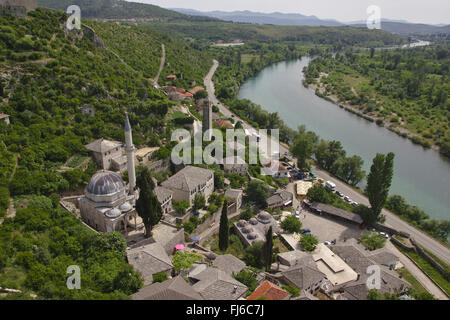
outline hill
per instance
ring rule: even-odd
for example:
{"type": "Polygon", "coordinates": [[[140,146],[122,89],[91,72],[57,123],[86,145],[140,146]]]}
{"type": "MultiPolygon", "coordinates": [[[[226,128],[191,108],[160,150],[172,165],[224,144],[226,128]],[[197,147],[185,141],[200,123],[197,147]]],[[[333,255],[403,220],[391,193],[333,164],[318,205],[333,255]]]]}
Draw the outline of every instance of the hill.
{"type": "MultiPolygon", "coordinates": [[[[397,34],[404,35],[415,35],[419,36],[439,34],[448,35],[450,34],[450,25],[444,26],[438,26],[423,24],[419,24],[403,22],[383,21],[382,20],[381,25],[382,30],[397,34]]],[[[352,24],[352,26],[366,28],[365,22],[360,24],[352,24]]]]}
{"type": "Polygon", "coordinates": [[[182,14],[153,5],[148,4],[131,2],[120,0],[38,0],[39,6],[65,11],[70,5],[78,5],[81,9],[83,18],[119,19],[131,19],[162,20],[191,20],[195,21],[214,20],[210,18],[194,17],[182,14]]]}
{"type": "Polygon", "coordinates": [[[342,26],[343,24],[333,20],[322,20],[314,16],[308,16],[294,13],[290,14],[276,12],[272,13],[263,13],[248,11],[235,11],[231,12],[215,11],[204,12],[190,9],[173,8],[174,11],[188,15],[195,16],[204,16],[217,18],[221,20],[242,23],[260,24],[279,25],[304,26],[342,26]]]}

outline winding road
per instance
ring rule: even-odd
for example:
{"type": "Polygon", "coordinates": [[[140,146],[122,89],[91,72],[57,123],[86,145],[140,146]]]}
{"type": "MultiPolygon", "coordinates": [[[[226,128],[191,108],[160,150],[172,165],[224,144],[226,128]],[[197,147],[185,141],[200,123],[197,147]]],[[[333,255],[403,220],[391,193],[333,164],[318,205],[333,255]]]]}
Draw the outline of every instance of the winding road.
{"type": "Polygon", "coordinates": [[[165,45],[163,44],[161,45],[162,49],[162,56],[160,66],[157,74],[155,78],[154,79],[154,84],[155,88],[160,88],[159,83],[158,85],[159,78],[161,74],[165,64],[166,54],[165,45]]]}
{"type": "MultiPolygon", "coordinates": [[[[438,257],[446,263],[450,265],[450,250],[445,246],[436,240],[410,225],[405,221],[401,219],[390,211],[383,209],[382,213],[386,216],[385,226],[386,225],[397,230],[409,233],[412,238],[423,247],[438,257]]],[[[210,101],[219,108],[220,111],[227,117],[233,117],[237,121],[241,121],[245,129],[255,129],[243,120],[229,110],[219,101],[215,95],[215,89],[212,79],[219,65],[218,60],[213,60],[213,65],[204,80],[204,83],[207,90],[210,101]]],[[[313,171],[318,177],[326,181],[330,180],[336,183],[337,189],[352,199],[352,200],[365,205],[369,205],[368,198],[356,191],[350,186],[345,183],[334,178],[328,173],[314,166],[313,171]]],[[[287,148],[280,144],[279,150],[280,154],[283,154],[290,151],[287,148]]]]}

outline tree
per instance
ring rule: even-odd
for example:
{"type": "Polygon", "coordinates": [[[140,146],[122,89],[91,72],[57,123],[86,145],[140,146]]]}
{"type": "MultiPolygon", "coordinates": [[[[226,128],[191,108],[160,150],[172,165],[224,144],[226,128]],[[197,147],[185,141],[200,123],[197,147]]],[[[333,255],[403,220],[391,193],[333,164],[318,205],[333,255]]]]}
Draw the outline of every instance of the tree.
{"type": "Polygon", "coordinates": [[[176,212],[180,214],[180,215],[184,215],[185,214],[187,209],[188,209],[190,205],[188,201],[183,200],[181,201],[175,201],[173,202],[173,206],[176,212]]]}
{"type": "Polygon", "coordinates": [[[311,235],[306,235],[301,237],[300,244],[305,250],[310,252],[314,251],[317,244],[318,244],[318,240],[315,236],[311,235]]]}
{"type": "Polygon", "coordinates": [[[162,216],[162,209],[160,204],[156,196],[153,191],[155,187],[151,174],[149,169],[145,167],[141,171],[136,184],[140,191],[139,198],[136,203],[136,210],[138,214],[142,219],[145,227],[145,237],[148,238],[151,236],[151,231],[153,227],[159,222],[162,216]]]}
{"type": "Polygon", "coordinates": [[[310,169],[310,166],[306,160],[312,156],[314,150],[314,146],[313,137],[307,133],[303,133],[298,135],[295,139],[290,151],[297,159],[298,168],[303,171],[306,171],[310,169]]]}
{"type": "Polygon", "coordinates": [[[367,179],[367,183],[366,192],[368,196],[371,207],[372,215],[371,219],[366,223],[372,223],[377,220],[386,202],[389,192],[390,187],[392,182],[394,161],[395,153],[390,153],[386,156],[382,154],[377,154],[373,161],[372,167],[367,179]]]}
{"type": "Polygon", "coordinates": [[[286,217],[281,223],[280,225],[283,230],[289,233],[301,233],[302,224],[300,220],[296,217],[291,215],[291,216],[286,217]]]}
{"type": "Polygon", "coordinates": [[[248,287],[250,292],[253,292],[258,286],[258,281],[254,275],[252,273],[245,270],[241,270],[239,273],[235,274],[233,274],[233,277],[238,281],[242,283],[248,287]]]}
{"type": "Polygon", "coordinates": [[[357,156],[351,156],[353,157],[345,158],[342,167],[340,168],[341,172],[341,177],[352,186],[356,186],[364,177],[365,173],[362,169],[364,162],[361,157],[357,156]]]}
{"type": "Polygon", "coordinates": [[[257,268],[261,268],[264,266],[263,255],[263,247],[264,243],[259,241],[245,249],[245,254],[244,259],[247,265],[257,268]]]}
{"type": "Polygon", "coordinates": [[[373,251],[377,249],[383,248],[386,242],[386,238],[375,232],[370,232],[363,234],[361,237],[361,244],[371,251],[373,251]]]}
{"type": "Polygon", "coordinates": [[[250,201],[254,201],[262,205],[266,206],[266,200],[269,196],[269,190],[266,184],[263,182],[257,180],[253,180],[249,182],[249,183],[246,190],[246,193],[250,201]]]}
{"type": "Polygon", "coordinates": [[[197,210],[202,208],[205,207],[206,203],[205,197],[204,196],[200,194],[196,194],[195,199],[194,197],[194,202],[193,207],[194,211],[198,211],[197,210]]]}
{"type": "Polygon", "coordinates": [[[266,234],[266,240],[264,244],[263,251],[264,249],[264,255],[265,269],[267,273],[268,271],[269,273],[272,262],[273,256],[273,235],[272,226],[270,226],[266,234]]]}
{"type": "Polygon", "coordinates": [[[228,202],[226,199],[223,203],[222,214],[221,213],[219,232],[219,248],[221,251],[225,251],[228,247],[229,241],[229,236],[228,213],[228,202]]]}
{"type": "Polygon", "coordinates": [[[196,92],[194,96],[195,100],[198,100],[206,98],[208,95],[207,91],[203,90],[199,90],[201,91],[196,92]]]}
{"type": "Polygon", "coordinates": [[[247,206],[241,213],[239,217],[240,220],[249,220],[255,215],[254,211],[251,206],[247,206]]]}
{"type": "Polygon", "coordinates": [[[161,283],[167,280],[168,278],[167,274],[164,272],[159,272],[152,275],[153,283],[161,283]]]}
{"type": "Polygon", "coordinates": [[[329,193],[321,184],[317,184],[308,190],[307,196],[312,202],[327,203],[328,203],[329,199],[329,193]]]}

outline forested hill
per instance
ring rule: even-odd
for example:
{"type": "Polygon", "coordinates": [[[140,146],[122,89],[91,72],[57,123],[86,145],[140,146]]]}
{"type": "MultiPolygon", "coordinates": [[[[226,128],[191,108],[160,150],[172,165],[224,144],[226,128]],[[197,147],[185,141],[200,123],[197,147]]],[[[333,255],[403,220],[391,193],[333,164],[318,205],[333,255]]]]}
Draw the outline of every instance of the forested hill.
{"type": "Polygon", "coordinates": [[[164,125],[164,117],[172,103],[154,89],[152,83],[138,71],[124,63],[107,48],[95,47],[92,35],[86,29],[69,31],[65,27],[66,16],[61,13],[37,10],[29,13],[28,19],[16,19],[10,16],[0,16],[0,66],[1,70],[0,87],[1,101],[0,112],[10,114],[11,126],[0,121],[0,186],[8,186],[12,196],[27,194],[42,194],[47,195],[75,189],[84,185],[96,168],[86,171],[77,170],[61,172],[60,168],[74,154],[86,154],[85,144],[102,137],[115,140],[123,141],[124,110],[130,110],[132,124],[139,122],[134,131],[136,144],[159,145],[159,138],[165,138],[159,131],[164,125]],[[86,105],[94,105],[96,116],[90,117],[82,114],[80,109],[86,105]],[[15,164],[18,168],[13,175],[15,164]]]}
{"type": "Polygon", "coordinates": [[[180,20],[203,21],[209,21],[217,19],[206,17],[197,17],[186,15],[173,11],[162,8],[158,6],[148,4],[131,2],[120,0],[38,0],[39,6],[65,11],[71,5],[78,5],[81,9],[82,18],[126,19],[154,19],[158,20],[162,19],[167,20],[180,20]]]}

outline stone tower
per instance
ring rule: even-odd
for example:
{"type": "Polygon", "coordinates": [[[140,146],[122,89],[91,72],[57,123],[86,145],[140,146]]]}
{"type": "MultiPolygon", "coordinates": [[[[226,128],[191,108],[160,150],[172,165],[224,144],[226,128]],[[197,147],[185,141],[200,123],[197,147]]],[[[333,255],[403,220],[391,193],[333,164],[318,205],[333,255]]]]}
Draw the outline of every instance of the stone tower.
{"type": "MultiPolygon", "coordinates": [[[[207,130],[212,129],[212,106],[210,101],[209,98],[206,98],[203,107],[203,124],[202,129],[204,134],[207,130]]],[[[207,137],[204,135],[204,139],[209,140],[211,140],[212,135],[210,131],[207,137]]]]}
{"type": "Polygon", "coordinates": [[[132,137],[132,133],[130,124],[127,112],[125,114],[126,119],[125,120],[125,138],[126,146],[125,148],[127,156],[127,165],[129,181],[129,192],[130,194],[134,194],[134,190],[136,186],[135,160],[134,153],[135,148],[133,144],[132,137]]]}

